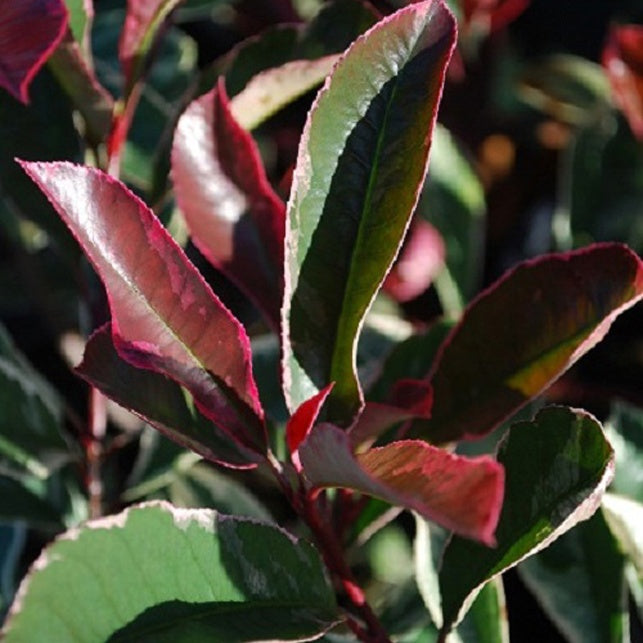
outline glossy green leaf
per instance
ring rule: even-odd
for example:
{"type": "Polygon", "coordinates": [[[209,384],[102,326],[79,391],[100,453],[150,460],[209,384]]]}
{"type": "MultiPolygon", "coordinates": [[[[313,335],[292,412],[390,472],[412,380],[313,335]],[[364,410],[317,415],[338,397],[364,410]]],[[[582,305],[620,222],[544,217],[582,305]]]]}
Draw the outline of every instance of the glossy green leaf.
{"type": "Polygon", "coordinates": [[[544,390],[585,353],[602,339],[616,317],[643,297],[643,262],[629,249],[618,244],[599,244],[581,250],[542,257],[524,263],[507,273],[469,305],[460,322],[445,341],[430,377],[434,390],[434,403],[431,420],[415,422],[410,435],[440,442],[476,438],[486,434],[544,390]]]}
{"type": "Polygon", "coordinates": [[[267,639],[298,640],[314,639],[338,619],[333,594],[317,552],[308,543],[296,539],[274,526],[219,515],[215,511],[179,509],[165,503],[152,503],[127,510],[120,514],[88,523],[85,527],[68,532],[43,551],[22,584],[3,630],[7,643],[29,640],[120,641],[211,641],[225,643],[267,639]]]}
{"type": "MultiPolygon", "coordinates": [[[[507,617],[502,579],[498,577],[486,583],[473,601],[458,627],[449,637],[451,643],[509,643],[509,638],[507,617]]],[[[416,535],[414,544],[416,581],[421,595],[433,622],[439,628],[442,624],[441,601],[439,579],[439,570],[444,550],[449,538],[449,533],[437,526],[429,523],[416,515],[416,535]]]]}
{"type": "Polygon", "coordinates": [[[145,420],[167,437],[201,455],[208,460],[231,467],[246,468],[255,466],[256,456],[232,442],[226,434],[198,411],[188,393],[172,380],[159,373],[134,367],[121,357],[115,348],[109,326],[104,326],[93,334],[87,343],[83,360],[75,371],[108,397],[145,420]]]}
{"type": "Polygon", "coordinates": [[[440,591],[442,599],[443,628],[447,631],[458,621],[461,611],[485,582],[545,547],[577,523],[590,517],[600,504],[601,497],[613,474],[613,454],[599,423],[586,412],[559,407],[552,407],[540,411],[532,422],[516,423],[499,446],[498,461],[505,467],[506,479],[504,503],[496,532],[496,548],[486,548],[476,543],[454,536],[446,547],[440,571],[440,591]]]}
{"type": "Polygon", "coordinates": [[[94,13],[93,6],[93,0],[64,0],[69,14],[69,26],[74,40],[80,44],[83,49],[87,46],[90,35],[92,22],[94,13]]]}
{"type": "Polygon", "coordinates": [[[286,290],[283,310],[284,358],[284,390],[291,411],[332,381],[336,383],[328,403],[328,418],[346,426],[363,403],[355,367],[355,350],[362,321],[398,250],[413,211],[426,170],[430,141],[445,69],[455,39],[452,15],[439,0],[415,3],[381,21],[347,50],[315,100],[302,135],[288,210],[286,237],[286,290]]]}
{"type": "Polygon", "coordinates": [[[542,608],[570,643],[619,643],[624,640],[628,630],[627,610],[624,573],[624,557],[599,510],[593,517],[562,536],[547,548],[526,560],[517,567],[520,577],[536,597],[542,608]]]}
{"type": "Polygon", "coordinates": [[[498,577],[486,583],[474,600],[471,606],[457,629],[457,635],[463,643],[509,643],[509,629],[502,578],[498,577]]]}
{"type": "Polygon", "coordinates": [[[74,453],[71,443],[66,440],[63,430],[63,403],[58,395],[17,350],[4,328],[0,325],[0,468],[22,475],[28,475],[43,480],[72,457],[74,453]]]}
{"type": "Polygon", "coordinates": [[[119,355],[137,367],[156,371],[172,378],[190,391],[200,411],[211,419],[235,441],[259,453],[267,446],[263,415],[252,373],[249,341],[244,328],[214,294],[203,278],[148,207],[116,179],[95,169],[66,163],[23,163],[23,168],[49,198],[61,217],[69,227],[101,277],[107,290],[112,318],[112,335],[119,355]]]}
{"type": "Polygon", "coordinates": [[[319,424],[314,427],[299,448],[299,454],[304,473],[314,488],[339,487],[352,489],[414,511],[465,536],[490,544],[494,542],[494,533],[502,503],[504,475],[502,467],[490,457],[471,459],[458,456],[420,441],[400,441],[359,453],[353,454],[349,436],[345,431],[331,424],[319,424]]]}

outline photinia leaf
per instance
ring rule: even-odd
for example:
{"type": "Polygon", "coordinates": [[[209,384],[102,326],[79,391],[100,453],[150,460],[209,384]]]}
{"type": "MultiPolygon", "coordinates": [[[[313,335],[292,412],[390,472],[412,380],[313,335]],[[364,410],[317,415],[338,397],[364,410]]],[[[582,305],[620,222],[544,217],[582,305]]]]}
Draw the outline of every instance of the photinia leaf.
{"type": "Polygon", "coordinates": [[[430,223],[417,218],[411,225],[400,253],[391,271],[386,278],[383,285],[383,290],[397,301],[406,302],[422,294],[431,284],[433,280],[443,267],[445,258],[445,245],[441,235],[430,223]]]}
{"type": "Polygon", "coordinates": [[[643,26],[631,24],[627,25],[614,26],[610,29],[608,39],[603,51],[602,62],[607,74],[615,101],[625,115],[634,134],[639,141],[643,140],[643,26]]]}
{"type": "Polygon", "coordinates": [[[445,341],[430,375],[434,390],[434,404],[430,420],[415,422],[410,435],[426,437],[434,443],[477,438],[489,432],[548,386],[578,359],[603,338],[615,318],[643,297],[643,263],[631,250],[619,244],[597,244],[581,250],[542,257],[525,262],[509,272],[471,303],[460,322],[445,341]]]}
{"type": "Polygon", "coordinates": [[[361,453],[353,454],[349,437],[344,430],[330,424],[320,424],[313,428],[299,449],[300,459],[306,476],[315,488],[332,487],[345,487],[383,499],[395,505],[400,505],[463,535],[491,545],[494,541],[494,532],[502,503],[504,474],[502,467],[489,457],[471,459],[458,456],[421,441],[399,441],[361,453]]]}
{"type": "Polygon", "coordinates": [[[251,131],[286,105],[298,98],[321,83],[331,71],[339,56],[334,54],[314,60],[298,60],[290,61],[280,66],[263,71],[252,78],[244,88],[231,100],[230,109],[237,122],[244,128],[251,131]]]}
{"type": "Polygon", "coordinates": [[[68,31],[49,60],[49,65],[60,84],[71,99],[74,105],[82,115],[86,125],[86,137],[90,143],[97,145],[105,141],[110,130],[114,103],[112,96],[98,81],[93,71],[82,54],[81,47],[68,31]]]}
{"type": "Polygon", "coordinates": [[[575,643],[621,642],[627,639],[626,633],[628,629],[624,569],[624,557],[611,533],[601,511],[597,511],[591,518],[565,534],[544,550],[522,562],[517,569],[521,579],[534,595],[545,612],[565,636],[565,640],[575,643]]]}
{"type": "Polygon", "coordinates": [[[613,453],[599,423],[586,412],[559,407],[551,407],[540,411],[533,421],[514,424],[500,445],[497,457],[506,474],[505,496],[496,532],[496,548],[490,549],[455,535],[445,548],[440,573],[440,591],[442,599],[443,631],[447,633],[457,621],[462,610],[485,582],[545,547],[577,523],[590,517],[599,506],[603,494],[613,475],[613,453]]]}
{"type": "Polygon", "coordinates": [[[386,18],[354,42],[340,60],[314,102],[302,135],[288,210],[286,232],[285,292],[282,320],[284,352],[284,391],[291,411],[332,381],[336,383],[327,403],[328,418],[342,425],[350,424],[363,402],[355,365],[356,344],[363,319],[396,254],[410,220],[426,171],[431,136],[446,66],[455,40],[454,19],[441,0],[432,0],[411,5],[386,18]]]}
{"type": "Polygon", "coordinates": [[[318,554],[307,542],[298,540],[275,526],[223,516],[206,509],[178,509],[163,501],[133,507],[117,515],[89,522],[82,528],[69,531],[45,549],[21,584],[3,630],[5,642],[78,640],[83,641],[194,641],[237,642],[255,640],[307,640],[316,638],[338,620],[334,596],[318,554]]]}
{"type": "Polygon", "coordinates": [[[82,361],[75,371],[93,386],[97,388],[106,396],[137,415],[170,439],[213,462],[235,468],[247,468],[255,466],[257,459],[256,455],[231,441],[223,431],[200,413],[191,402],[189,394],[175,382],[162,374],[135,367],[120,357],[114,346],[110,325],[106,324],[95,332],[88,341],[82,361]]]}
{"type": "Polygon", "coordinates": [[[178,122],[172,149],[172,172],[177,202],[184,216],[194,243],[208,259],[246,292],[257,304],[276,330],[279,324],[279,311],[283,289],[283,250],[285,206],[269,184],[255,141],[235,120],[230,111],[223,81],[215,89],[191,103],[178,122]]]}
{"type": "Polygon", "coordinates": [[[301,443],[307,436],[310,432],[328,395],[332,389],[333,384],[331,383],[316,395],[302,404],[289,419],[286,425],[286,441],[294,464],[297,470],[301,472],[301,465],[298,450],[301,443]]]}
{"type": "Polygon", "coordinates": [[[19,2],[7,1],[0,3],[0,85],[25,104],[29,102],[28,89],[33,78],[55,49],[66,32],[68,21],[68,13],[63,0],[20,0],[19,2]]]}
{"type": "Polygon", "coordinates": [[[252,374],[249,340],[241,324],[223,305],[148,207],[116,179],[96,169],[65,163],[21,163],[23,168],[42,190],[76,237],[103,280],[107,290],[111,309],[114,344],[121,356],[135,366],[157,371],[170,377],[189,390],[200,410],[236,441],[258,452],[265,452],[266,440],[263,413],[252,374]]]}
{"type": "Polygon", "coordinates": [[[171,13],[184,0],[127,0],[127,8],[125,20],[119,43],[119,58],[125,78],[125,96],[129,95],[132,88],[144,72],[144,65],[146,57],[153,45],[159,31],[171,13]]]}

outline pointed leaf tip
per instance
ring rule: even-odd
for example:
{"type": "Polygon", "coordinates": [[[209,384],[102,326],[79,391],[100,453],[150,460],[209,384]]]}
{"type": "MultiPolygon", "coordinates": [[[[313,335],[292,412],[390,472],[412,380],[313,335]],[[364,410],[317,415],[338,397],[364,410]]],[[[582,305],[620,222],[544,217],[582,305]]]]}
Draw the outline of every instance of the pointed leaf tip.
{"type": "Polygon", "coordinates": [[[0,85],[25,104],[29,102],[28,92],[31,81],[56,48],[66,32],[69,18],[67,8],[62,0],[22,0],[16,1],[6,0],[0,3],[0,85]]]}
{"type": "Polygon", "coordinates": [[[191,392],[200,410],[233,438],[254,451],[265,452],[266,440],[263,413],[252,373],[249,340],[241,324],[221,302],[149,208],[120,182],[101,171],[65,162],[37,163],[20,161],[22,167],[44,193],[75,236],[100,275],[107,289],[111,312],[114,343],[121,357],[137,367],[157,371],[172,378],[191,392]]]}

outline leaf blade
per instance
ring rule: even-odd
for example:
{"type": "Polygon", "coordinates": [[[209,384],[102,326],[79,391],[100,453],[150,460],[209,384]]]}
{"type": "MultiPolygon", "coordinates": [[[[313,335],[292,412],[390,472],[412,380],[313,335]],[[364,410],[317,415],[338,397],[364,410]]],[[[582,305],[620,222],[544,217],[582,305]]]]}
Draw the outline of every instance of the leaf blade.
{"type": "Polygon", "coordinates": [[[346,51],[317,97],[304,129],[287,214],[285,292],[282,320],[284,343],[285,391],[290,408],[295,408],[331,381],[337,382],[329,399],[329,418],[347,425],[362,403],[362,395],[355,371],[354,357],[355,345],[364,316],[395,255],[409,221],[426,168],[430,138],[445,67],[453,44],[454,30],[451,13],[439,2],[422,2],[406,8],[377,24],[346,51]],[[384,166],[384,155],[394,162],[384,166]]]}
{"type": "Polygon", "coordinates": [[[215,88],[191,103],[178,121],[172,147],[172,173],[177,201],[196,245],[208,260],[242,288],[264,313],[275,329],[279,326],[279,310],[283,289],[283,243],[285,224],[285,206],[268,182],[258,149],[253,139],[235,120],[223,85],[221,81],[215,88]]]}
{"type": "Polygon", "coordinates": [[[213,511],[178,509],[161,501],[131,508],[120,514],[88,523],[84,528],[70,531],[45,550],[19,589],[4,631],[7,641],[50,639],[64,640],[71,635],[77,640],[107,640],[129,624],[129,632],[135,639],[146,631],[145,610],[180,603],[188,612],[169,614],[164,623],[170,631],[188,616],[196,616],[208,609],[216,613],[209,617],[216,632],[217,612],[236,611],[241,631],[247,624],[250,637],[235,640],[256,640],[260,622],[252,617],[252,609],[289,608],[302,610],[305,614],[294,628],[286,622],[282,630],[266,633],[274,638],[282,636],[292,639],[315,635],[327,629],[337,618],[333,594],[316,551],[304,541],[299,541],[274,526],[222,516],[213,511]],[[55,590],[62,583],[75,589],[73,603],[66,594],[55,590]],[[162,553],[164,564],[160,566],[150,550],[162,553]]]}
{"type": "Polygon", "coordinates": [[[445,549],[439,577],[443,616],[443,631],[447,632],[457,621],[462,608],[484,583],[546,546],[577,523],[590,517],[599,506],[602,494],[613,476],[613,453],[603,434],[600,424],[586,412],[558,407],[550,407],[539,412],[533,421],[515,424],[499,448],[498,461],[504,465],[506,473],[505,499],[496,532],[497,544],[496,549],[486,549],[476,543],[454,536],[445,549]]]}
{"type": "Polygon", "coordinates": [[[21,162],[22,167],[42,190],[76,237],[106,285],[112,316],[112,332],[115,346],[121,356],[135,366],[164,373],[183,385],[192,393],[199,408],[233,438],[260,452],[267,448],[263,414],[252,373],[249,340],[241,324],[223,305],[148,207],[117,180],[95,169],[63,162],[47,163],[21,162]]]}
{"type": "Polygon", "coordinates": [[[594,245],[577,251],[550,255],[526,262],[511,270],[470,304],[460,322],[445,341],[429,376],[434,388],[434,403],[431,419],[414,423],[410,436],[427,438],[436,442],[478,438],[487,433],[541,392],[604,336],[615,318],[643,297],[643,262],[625,246],[607,243],[594,245]]]}
{"type": "Polygon", "coordinates": [[[470,459],[455,455],[420,441],[401,441],[353,455],[348,435],[339,428],[329,424],[315,426],[299,449],[304,472],[315,488],[336,486],[354,489],[415,511],[468,537],[491,544],[502,501],[504,478],[502,468],[491,458],[485,457],[470,459]]]}

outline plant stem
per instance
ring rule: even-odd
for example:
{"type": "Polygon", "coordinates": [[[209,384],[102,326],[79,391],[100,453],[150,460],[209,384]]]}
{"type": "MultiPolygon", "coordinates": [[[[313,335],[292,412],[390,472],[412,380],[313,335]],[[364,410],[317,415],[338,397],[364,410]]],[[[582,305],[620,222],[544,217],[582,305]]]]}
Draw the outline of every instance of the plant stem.
{"type": "Polygon", "coordinates": [[[89,396],[88,431],[86,446],[86,483],[89,499],[89,510],[90,518],[96,518],[102,516],[103,510],[103,487],[101,473],[101,468],[103,453],[103,444],[107,425],[106,398],[95,388],[91,386],[89,396]]]}

